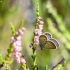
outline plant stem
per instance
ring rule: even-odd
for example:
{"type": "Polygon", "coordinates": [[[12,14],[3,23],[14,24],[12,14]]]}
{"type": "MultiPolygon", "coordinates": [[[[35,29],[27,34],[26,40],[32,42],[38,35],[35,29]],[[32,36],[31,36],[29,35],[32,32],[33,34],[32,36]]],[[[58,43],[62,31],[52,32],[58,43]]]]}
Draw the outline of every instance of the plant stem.
{"type": "Polygon", "coordinates": [[[37,66],[36,61],[36,47],[34,45],[32,49],[33,49],[33,56],[32,54],[33,62],[33,70],[36,70],[36,64],[37,66]]]}

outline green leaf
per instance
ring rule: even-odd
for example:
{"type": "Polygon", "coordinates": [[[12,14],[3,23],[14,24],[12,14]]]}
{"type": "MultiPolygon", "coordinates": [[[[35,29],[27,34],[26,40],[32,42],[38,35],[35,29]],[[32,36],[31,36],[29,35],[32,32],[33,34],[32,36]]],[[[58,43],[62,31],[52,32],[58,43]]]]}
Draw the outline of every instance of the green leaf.
{"type": "Polygon", "coordinates": [[[45,67],[45,70],[49,70],[49,68],[47,64],[45,67]]]}
{"type": "Polygon", "coordinates": [[[15,35],[15,29],[12,23],[10,21],[11,31],[12,29],[12,34],[15,35]]]}
{"type": "Polygon", "coordinates": [[[13,61],[13,59],[11,59],[7,61],[5,59],[4,62],[6,64],[11,64],[13,61]]]}
{"type": "Polygon", "coordinates": [[[9,59],[11,60],[7,63],[11,64],[13,61],[13,59],[9,59]]]}
{"type": "Polygon", "coordinates": [[[24,21],[23,19],[20,23],[19,28],[21,28],[23,26],[24,22],[24,21]]]}
{"type": "Polygon", "coordinates": [[[0,53],[0,61],[3,61],[2,55],[0,53]]]}

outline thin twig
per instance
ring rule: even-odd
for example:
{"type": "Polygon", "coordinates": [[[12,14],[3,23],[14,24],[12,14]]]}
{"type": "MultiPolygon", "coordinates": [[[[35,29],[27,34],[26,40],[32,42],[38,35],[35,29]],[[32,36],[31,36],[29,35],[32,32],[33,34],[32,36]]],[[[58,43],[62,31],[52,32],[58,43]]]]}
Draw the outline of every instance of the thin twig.
{"type": "Polygon", "coordinates": [[[63,64],[65,60],[63,57],[62,60],[59,62],[49,70],[52,70],[58,66],[59,64],[63,64]]]}

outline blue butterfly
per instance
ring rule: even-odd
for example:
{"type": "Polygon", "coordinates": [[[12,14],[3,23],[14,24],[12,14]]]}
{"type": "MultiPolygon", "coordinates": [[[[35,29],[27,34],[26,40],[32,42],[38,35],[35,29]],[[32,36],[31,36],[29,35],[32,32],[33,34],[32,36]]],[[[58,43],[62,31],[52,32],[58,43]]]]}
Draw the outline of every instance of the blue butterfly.
{"type": "Polygon", "coordinates": [[[50,33],[45,33],[41,35],[40,34],[39,41],[39,45],[41,49],[45,49],[43,48],[50,49],[55,49],[59,46],[58,42],[54,39],[52,37],[50,33]]]}

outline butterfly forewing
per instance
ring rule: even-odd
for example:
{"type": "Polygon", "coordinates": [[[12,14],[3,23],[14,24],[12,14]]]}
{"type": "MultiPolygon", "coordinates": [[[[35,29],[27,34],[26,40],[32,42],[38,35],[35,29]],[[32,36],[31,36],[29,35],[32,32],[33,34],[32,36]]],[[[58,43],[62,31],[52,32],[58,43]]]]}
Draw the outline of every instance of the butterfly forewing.
{"type": "Polygon", "coordinates": [[[42,49],[46,43],[47,41],[47,37],[43,35],[42,34],[39,38],[39,44],[41,48],[42,49]]]}

